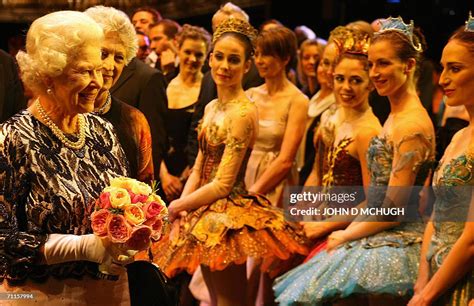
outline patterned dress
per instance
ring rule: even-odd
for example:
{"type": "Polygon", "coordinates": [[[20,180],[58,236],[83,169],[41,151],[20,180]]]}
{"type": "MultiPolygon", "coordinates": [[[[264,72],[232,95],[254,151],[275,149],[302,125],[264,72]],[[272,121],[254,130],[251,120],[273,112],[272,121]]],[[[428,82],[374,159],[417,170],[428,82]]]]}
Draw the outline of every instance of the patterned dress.
{"type": "MultiPolygon", "coordinates": [[[[49,284],[50,275],[62,280],[79,279],[86,276],[90,279],[96,279],[98,274],[98,265],[90,262],[79,261],[50,265],[41,264],[42,257],[40,249],[47,239],[47,235],[53,233],[81,235],[92,232],[89,218],[93,208],[93,202],[112,178],[119,176],[127,176],[129,172],[126,158],[110,123],[94,115],[86,114],[86,138],[84,148],[77,150],[67,148],[58,140],[51,130],[25,110],[10,119],[0,126],[0,276],[6,286],[20,286],[31,281],[49,284]]],[[[91,296],[87,300],[94,299],[101,300],[97,297],[91,296]]],[[[77,137],[70,135],[71,140],[76,141],[77,137]]],[[[80,291],[80,283],[75,291],[80,291]]],[[[82,304],[86,305],[87,301],[83,299],[82,304]]],[[[115,282],[101,281],[108,284],[115,282]]]]}
{"type": "Polygon", "coordinates": [[[202,206],[188,214],[175,239],[170,240],[169,235],[153,246],[154,262],[158,264],[167,275],[172,276],[185,269],[191,275],[200,264],[208,266],[212,270],[222,270],[231,264],[244,264],[248,257],[263,258],[262,270],[270,271],[278,267],[279,260],[289,259],[294,253],[307,254],[306,240],[299,227],[285,221],[281,210],[272,206],[268,200],[260,196],[248,194],[245,188],[244,179],[245,171],[251,150],[249,146],[255,129],[256,117],[255,105],[248,101],[233,101],[240,107],[228,109],[228,104],[223,106],[214,100],[207,107],[199,137],[200,153],[193,170],[199,173],[199,186],[197,190],[207,188],[206,196],[212,193],[218,193],[223,188],[230,188],[230,193],[210,204],[202,206]],[[237,116],[242,119],[234,120],[237,116]],[[242,131],[236,134],[237,129],[242,131]]]}
{"type": "MultiPolygon", "coordinates": [[[[434,188],[436,196],[436,201],[434,205],[434,218],[433,222],[434,230],[428,253],[427,254],[427,259],[430,264],[430,271],[431,277],[440,268],[453,246],[464,230],[465,221],[470,206],[472,186],[474,183],[474,158],[470,153],[465,153],[448,161],[443,170],[441,175],[437,172],[434,179],[434,188]]],[[[438,305],[454,305],[459,306],[468,304],[470,300],[474,298],[474,275],[471,270],[446,293],[433,304],[438,305]]]]}
{"type": "MultiPolygon", "coordinates": [[[[419,256],[423,231],[423,224],[416,222],[402,224],[396,227],[365,238],[349,242],[335,250],[329,255],[325,250],[319,253],[306,263],[292,270],[275,281],[274,288],[276,299],[281,305],[321,305],[339,298],[344,298],[354,294],[388,294],[396,296],[404,296],[410,294],[417,276],[419,256]]],[[[387,186],[392,170],[392,162],[395,150],[405,141],[419,141],[422,145],[422,152],[406,152],[404,161],[418,157],[414,170],[417,174],[415,185],[422,185],[432,164],[433,152],[430,139],[426,139],[423,135],[416,134],[404,138],[400,143],[395,145],[387,138],[374,137],[371,141],[367,155],[368,165],[371,176],[371,185],[387,186]]],[[[381,207],[385,194],[369,194],[367,207],[381,207]]]]}

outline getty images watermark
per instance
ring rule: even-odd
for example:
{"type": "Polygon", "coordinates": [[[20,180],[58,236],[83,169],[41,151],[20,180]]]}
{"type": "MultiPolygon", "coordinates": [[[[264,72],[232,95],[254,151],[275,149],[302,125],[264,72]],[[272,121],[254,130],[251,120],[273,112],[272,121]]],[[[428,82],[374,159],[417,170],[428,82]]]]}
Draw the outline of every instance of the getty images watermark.
{"type": "Polygon", "coordinates": [[[415,186],[405,187],[397,187],[377,186],[373,187],[351,186],[325,188],[321,187],[312,187],[290,186],[285,189],[284,198],[284,206],[286,218],[292,221],[352,221],[356,219],[360,221],[387,221],[416,222],[428,219],[432,213],[434,202],[437,198],[440,204],[445,199],[451,199],[460,207],[455,215],[449,211],[436,214],[439,221],[465,222],[472,192],[472,186],[452,187],[438,187],[434,190],[430,187],[415,186]]]}

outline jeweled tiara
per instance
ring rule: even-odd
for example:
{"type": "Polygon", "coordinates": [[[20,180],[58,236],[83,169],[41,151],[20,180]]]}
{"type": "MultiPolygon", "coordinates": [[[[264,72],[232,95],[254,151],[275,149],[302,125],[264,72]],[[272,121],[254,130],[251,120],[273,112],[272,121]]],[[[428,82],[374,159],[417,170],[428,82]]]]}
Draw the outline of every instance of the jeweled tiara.
{"type": "Polygon", "coordinates": [[[414,49],[419,52],[422,52],[423,50],[421,43],[415,45],[413,37],[414,23],[412,19],[409,24],[404,23],[403,19],[400,16],[396,18],[390,17],[381,21],[380,19],[381,29],[373,35],[377,35],[383,33],[387,31],[397,31],[401,33],[406,36],[409,40],[414,49]]]}
{"type": "Polygon", "coordinates": [[[465,23],[465,31],[468,32],[474,32],[474,19],[472,15],[472,14],[471,10],[469,13],[469,17],[467,21],[465,23]]]}
{"type": "Polygon", "coordinates": [[[256,29],[252,27],[249,23],[240,19],[234,18],[231,17],[224,21],[220,23],[213,35],[212,43],[214,44],[223,34],[231,32],[241,34],[247,37],[253,45],[258,33],[256,29]]]}

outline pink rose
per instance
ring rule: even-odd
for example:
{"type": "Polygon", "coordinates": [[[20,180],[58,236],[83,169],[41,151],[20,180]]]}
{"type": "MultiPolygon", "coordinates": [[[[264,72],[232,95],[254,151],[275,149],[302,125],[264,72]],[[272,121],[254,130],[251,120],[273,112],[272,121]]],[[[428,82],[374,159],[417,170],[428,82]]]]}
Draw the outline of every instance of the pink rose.
{"type": "Polygon", "coordinates": [[[142,203],[146,202],[146,201],[148,198],[148,196],[140,194],[136,194],[129,190],[128,192],[130,196],[131,200],[131,203],[134,204],[139,202],[142,203]]]}
{"type": "Polygon", "coordinates": [[[152,230],[151,239],[154,241],[158,241],[161,237],[162,232],[163,228],[163,223],[162,219],[158,217],[154,217],[154,218],[148,220],[143,224],[150,226],[152,230]]]}
{"type": "Polygon", "coordinates": [[[100,194],[99,201],[99,207],[103,209],[107,209],[111,207],[110,196],[110,192],[104,192],[100,194]]]}
{"type": "Polygon", "coordinates": [[[126,247],[127,249],[140,251],[145,250],[149,247],[150,243],[150,239],[152,232],[151,228],[148,226],[143,225],[135,227],[134,227],[129,238],[126,243],[126,247]]]}
{"type": "Polygon", "coordinates": [[[146,216],[147,219],[151,219],[160,214],[160,213],[163,209],[163,206],[159,203],[154,201],[146,204],[145,205],[143,209],[144,209],[146,216]]]}
{"type": "Polygon", "coordinates": [[[107,226],[108,220],[111,216],[111,213],[106,209],[100,209],[102,210],[95,211],[92,213],[91,218],[91,226],[93,230],[94,234],[100,237],[105,237],[107,234],[107,226]]]}
{"type": "Polygon", "coordinates": [[[126,242],[129,238],[131,233],[131,227],[126,220],[123,215],[113,214],[108,220],[107,225],[108,237],[112,243],[122,243],[126,242]]]}

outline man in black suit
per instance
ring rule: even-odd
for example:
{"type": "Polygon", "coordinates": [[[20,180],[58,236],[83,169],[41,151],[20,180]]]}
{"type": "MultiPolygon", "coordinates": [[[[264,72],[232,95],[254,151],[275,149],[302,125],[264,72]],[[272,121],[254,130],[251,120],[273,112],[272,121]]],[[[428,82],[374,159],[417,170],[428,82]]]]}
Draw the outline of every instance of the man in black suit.
{"type": "Polygon", "coordinates": [[[166,115],[167,106],[166,87],[166,82],[161,72],[150,67],[136,58],[134,58],[124,69],[121,75],[114,86],[110,90],[111,95],[139,109],[145,116],[150,126],[152,138],[152,149],[155,179],[159,179],[159,172],[160,166],[163,156],[167,149],[167,137],[165,129],[164,119],[166,115]]]}
{"type": "Polygon", "coordinates": [[[177,57],[178,49],[176,37],[181,30],[181,26],[176,21],[169,19],[162,19],[155,24],[151,24],[149,33],[150,43],[150,49],[158,56],[155,64],[155,68],[160,70],[164,75],[167,82],[168,83],[178,75],[179,69],[176,61],[177,57]]]}
{"type": "Polygon", "coordinates": [[[0,50],[0,123],[2,123],[22,109],[26,108],[26,100],[24,96],[22,84],[19,79],[17,69],[13,58],[8,54],[2,50],[0,50]]]}

